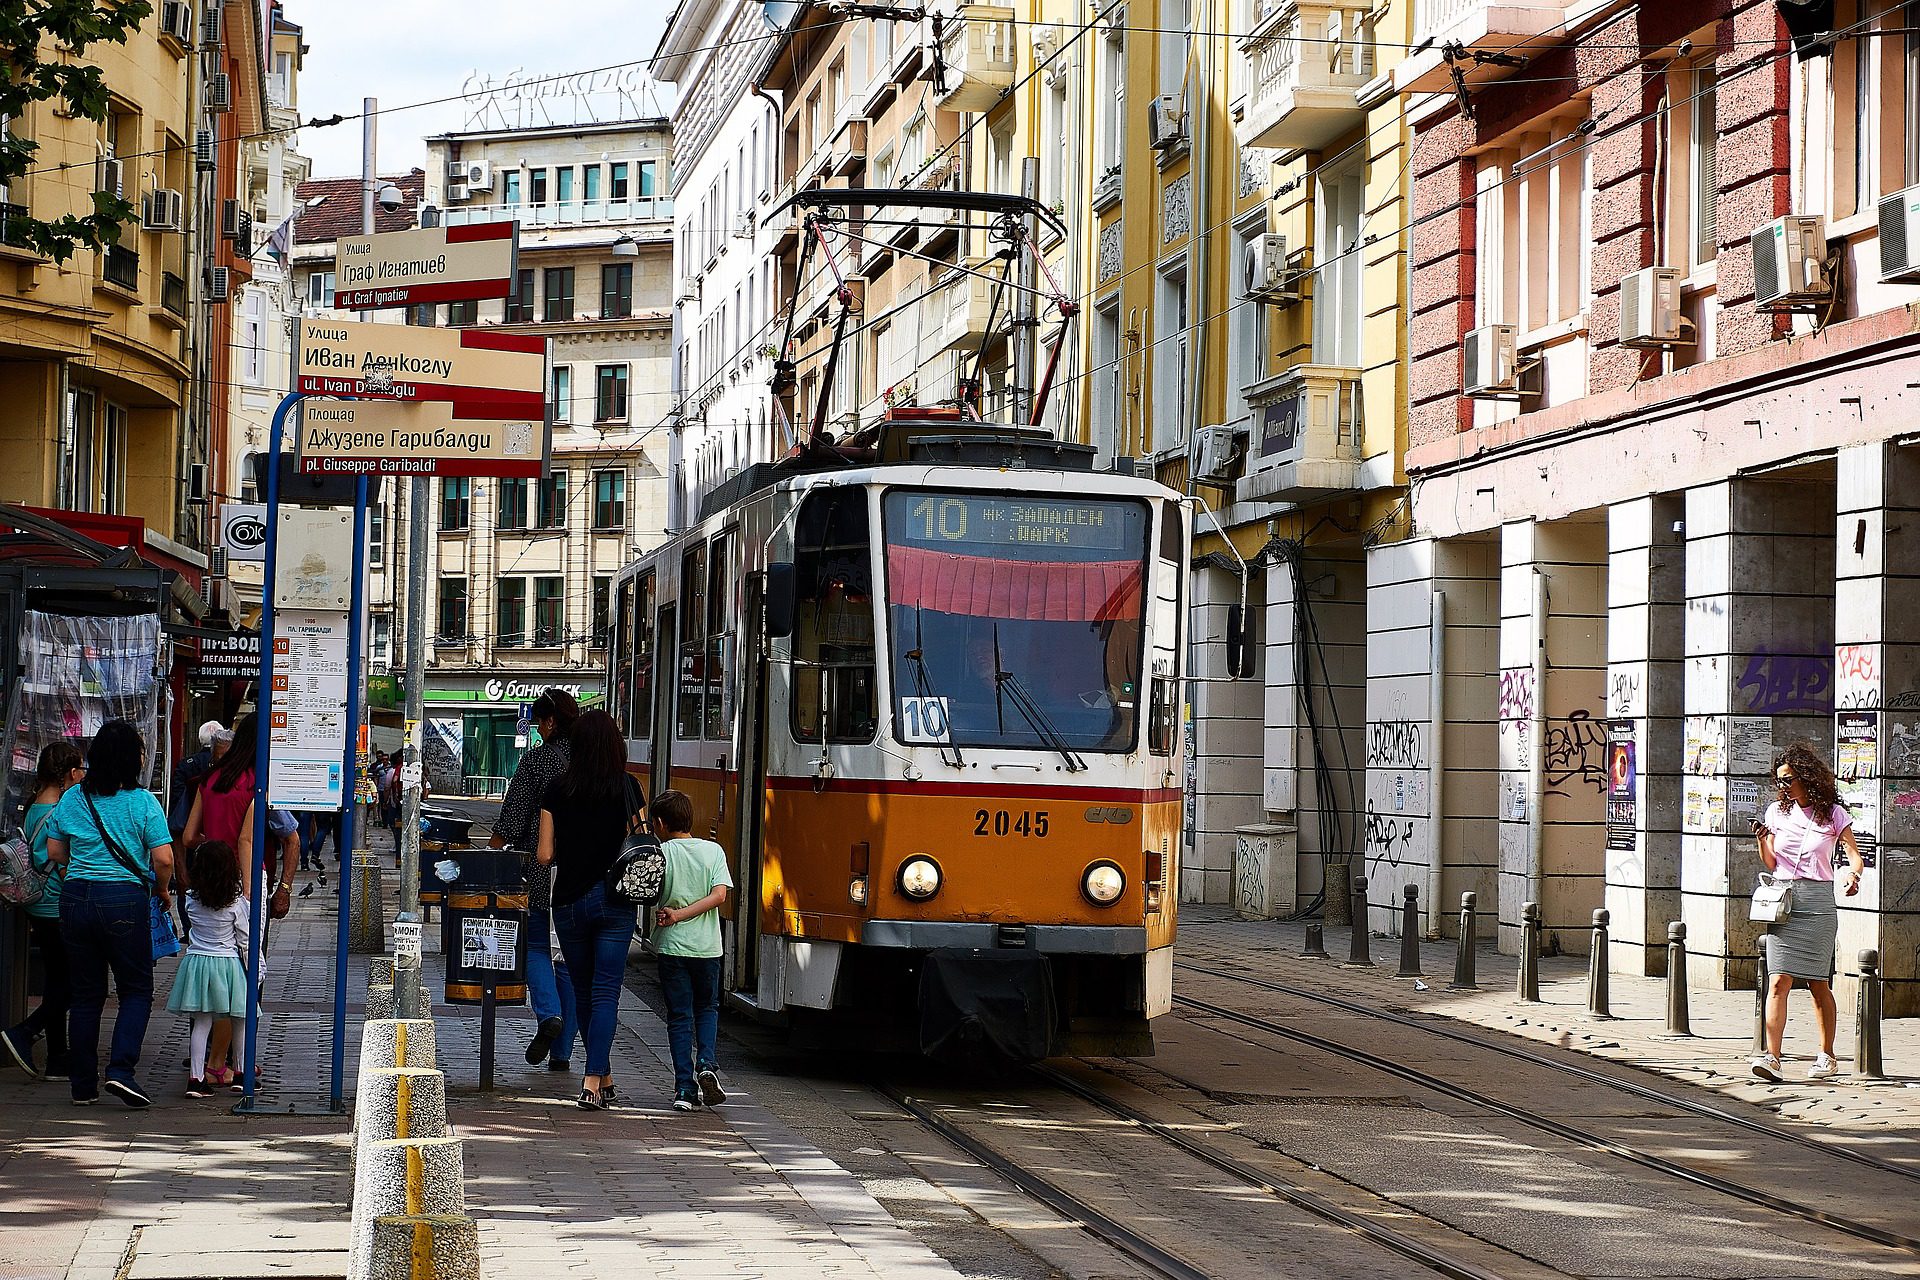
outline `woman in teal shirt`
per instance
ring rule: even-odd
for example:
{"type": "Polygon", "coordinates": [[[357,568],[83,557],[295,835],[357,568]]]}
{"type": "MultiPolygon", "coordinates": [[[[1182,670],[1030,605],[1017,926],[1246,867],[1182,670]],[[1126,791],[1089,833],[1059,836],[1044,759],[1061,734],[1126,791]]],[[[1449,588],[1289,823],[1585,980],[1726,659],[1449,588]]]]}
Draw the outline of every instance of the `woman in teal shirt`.
{"type": "MultiPolygon", "coordinates": [[[[18,1024],[0,1034],[0,1046],[29,1075],[40,1075],[33,1063],[34,1044],[43,1034],[47,1042],[46,1077],[66,1077],[68,1070],[68,1013],[71,1000],[69,969],[59,924],[62,877],[56,873],[48,876],[41,900],[27,907],[30,939],[42,954],[42,1003],[18,1024]]],[[[51,815],[64,790],[80,782],[86,772],[79,749],[70,741],[60,740],[44,746],[39,756],[33,796],[20,825],[30,842],[32,863],[37,871],[53,871],[47,850],[51,815]]]]}
{"type": "Polygon", "coordinates": [[[61,897],[61,931],[71,968],[69,1079],[75,1105],[92,1105],[102,1086],[133,1108],[151,1105],[135,1074],[151,1011],[153,966],[150,897],[166,898],[173,873],[172,838],[161,803],[141,785],[146,753],[138,728],[126,720],[103,724],[89,748],[87,778],[64,793],[51,814],[47,850],[54,864],[65,868],[61,897]],[[99,1072],[99,1027],[111,970],[119,1001],[104,1081],[99,1072]]]}

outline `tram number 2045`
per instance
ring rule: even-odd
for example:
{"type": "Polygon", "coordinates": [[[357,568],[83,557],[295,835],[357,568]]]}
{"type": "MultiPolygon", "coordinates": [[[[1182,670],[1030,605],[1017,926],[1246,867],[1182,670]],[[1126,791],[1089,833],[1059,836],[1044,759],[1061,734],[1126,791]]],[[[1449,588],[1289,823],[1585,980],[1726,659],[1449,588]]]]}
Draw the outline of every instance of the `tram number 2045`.
{"type": "Polygon", "coordinates": [[[1049,832],[1049,815],[1047,811],[1025,811],[991,810],[977,809],[974,816],[975,824],[973,834],[977,837],[1015,837],[1045,838],[1049,832]]]}

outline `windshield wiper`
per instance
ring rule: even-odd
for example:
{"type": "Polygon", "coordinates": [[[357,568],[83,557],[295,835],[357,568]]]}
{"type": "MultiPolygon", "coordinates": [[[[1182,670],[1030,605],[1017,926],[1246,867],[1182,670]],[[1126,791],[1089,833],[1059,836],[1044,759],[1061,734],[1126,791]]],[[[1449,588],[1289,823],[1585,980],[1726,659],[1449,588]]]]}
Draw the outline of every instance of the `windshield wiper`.
{"type": "Polygon", "coordinates": [[[959,768],[965,768],[958,744],[952,743],[952,728],[947,709],[949,705],[937,694],[923,656],[922,611],[917,605],[915,611],[916,631],[915,646],[904,655],[914,666],[916,686],[923,700],[922,707],[921,724],[924,729],[927,703],[939,704],[947,740],[938,744],[940,756],[943,762],[959,768]],[[949,749],[953,758],[948,758],[949,749]]]}
{"type": "Polygon", "coordinates": [[[1069,772],[1083,771],[1089,766],[1071,750],[1064,737],[1015,674],[1004,669],[1001,665],[997,624],[994,629],[994,660],[997,695],[1001,689],[1046,745],[1061,755],[1069,772]]]}

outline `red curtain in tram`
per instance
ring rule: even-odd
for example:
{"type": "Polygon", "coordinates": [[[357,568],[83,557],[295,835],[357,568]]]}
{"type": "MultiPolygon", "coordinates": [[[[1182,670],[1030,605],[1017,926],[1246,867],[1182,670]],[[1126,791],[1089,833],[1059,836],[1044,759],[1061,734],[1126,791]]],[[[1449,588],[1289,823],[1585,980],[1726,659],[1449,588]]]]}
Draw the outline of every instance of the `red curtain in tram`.
{"type": "Polygon", "coordinates": [[[953,554],[920,547],[895,545],[887,549],[890,603],[961,615],[1015,620],[1097,623],[1139,619],[1141,611],[1142,567],[1138,561],[1039,562],[953,554]]]}

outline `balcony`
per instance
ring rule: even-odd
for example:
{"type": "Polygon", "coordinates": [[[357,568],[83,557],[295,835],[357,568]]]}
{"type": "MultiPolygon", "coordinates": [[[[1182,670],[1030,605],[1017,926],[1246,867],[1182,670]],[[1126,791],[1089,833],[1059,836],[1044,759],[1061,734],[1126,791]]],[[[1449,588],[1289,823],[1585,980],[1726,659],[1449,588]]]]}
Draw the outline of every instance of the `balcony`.
{"type": "Polygon", "coordinates": [[[137,293],[139,286],[139,256],[136,251],[119,245],[112,245],[106,251],[102,277],[106,283],[137,293]]]}
{"type": "Polygon", "coordinates": [[[25,206],[11,203],[0,203],[0,246],[17,249],[29,249],[24,227],[29,212],[25,206]]]}
{"type": "Polygon", "coordinates": [[[449,227],[510,220],[536,228],[580,226],[596,226],[652,220],[670,221],[673,215],[673,200],[664,196],[646,196],[633,199],[589,202],[578,201],[529,204],[454,205],[443,210],[443,223],[449,227]]]}
{"type": "Polygon", "coordinates": [[[867,156],[868,122],[863,118],[849,118],[840,127],[833,141],[831,167],[832,176],[847,177],[865,167],[867,156]]]}
{"type": "Polygon", "coordinates": [[[1365,121],[1355,93],[1375,75],[1375,48],[1371,5],[1310,0],[1273,0],[1240,47],[1247,61],[1249,88],[1239,132],[1242,145],[1294,150],[1320,150],[1365,121]]]}
{"type": "Polygon", "coordinates": [[[174,320],[185,321],[188,313],[188,304],[186,282],[180,275],[166,271],[162,276],[161,297],[161,317],[170,323],[174,320]]]}
{"type": "Polygon", "coordinates": [[[958,112],[983,112],[991,109],[1012,86],[1017,58],[1013,8],[996,5],[962,4],[940,16],[940,64],[944,73],[933,94],[936,108],[958,112]]]}
{"type": "MultiPolygon", "coordinates": [[[[1395,90],[1402,94],[1442,91],[1451,87],[1451,75],[1442,51],[1456,43],[1467,53],[1502,53],[1560,27],[1566,18],[1566,5],[1550,0],[1529,3],[1506,0],[1414,0],[1414,39],[1415,49],[1394,68],[1395,90]]],[[[1461,65],[1470,83],[1481,83],[1512,74],[1512,69],[1467,61],[1461,65]]]]}
{"type": "Polygon", "coordinates": [[[1364,426],[1359,369],[1303,364],[1247,389],[1252,423],[1245,477],[1238,482],[1236,498],[1303,502],[1356,487],[1362,455],[1361,438],[1364,426]]]}
{"type": "MultiPolygon", "coordinates": [[[[934,316],[926,335],[925,353],[929,355],[951,349],[976,347],[987,334],[997,282],[989,276],[996,260],[988,258],[968,258],[963,264],[966,270],[950,271],[936,287],[934,316]]],[[[1003,322],[1008,316],[1004,299],[998,317],[1003,322]]]]}

